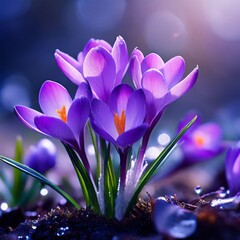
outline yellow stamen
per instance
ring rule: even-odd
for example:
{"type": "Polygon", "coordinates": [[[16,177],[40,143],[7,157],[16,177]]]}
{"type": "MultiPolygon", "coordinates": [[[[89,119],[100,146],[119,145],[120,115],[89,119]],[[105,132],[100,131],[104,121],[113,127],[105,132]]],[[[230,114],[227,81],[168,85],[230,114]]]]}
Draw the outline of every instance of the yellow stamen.
{"type": "Polygon", "coordinates": [[[196,136],[195,139],[196,144],[201,147],[202,146],[203,146],[205,141],[203,137],[201,136],[196,136]]]}
{"type": "Polygon", "coordinates": [[[114,113],[114,123],[116,127],[116,129],[119,135],[125,131],[126,115],[124,110],[123,110],[120,117],[119,116],[117,113],[114,113]]]}
{"type": "Polygon", "coordinates": [[[62,121],[66,123],[67,122],[67,118],[66,107],[64,106],[61,108],[56,110],[57,113],[62,121]]]}

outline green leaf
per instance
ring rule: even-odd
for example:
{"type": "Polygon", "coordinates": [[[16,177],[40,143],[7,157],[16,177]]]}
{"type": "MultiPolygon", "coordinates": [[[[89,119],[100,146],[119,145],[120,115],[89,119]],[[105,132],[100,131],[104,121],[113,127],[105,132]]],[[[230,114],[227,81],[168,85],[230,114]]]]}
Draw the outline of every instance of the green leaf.
{"type": "Polygon", "coordinates": [[[16,161],[6,157],[0,155],[0,160],[15,168],[22,171],[31,176],[37,179],[44,184],[48,185],[49,186],[61,195],[75,207],[78,208],[80,208],[79,204],[69,195],[55,184],[49,180],[41,174],[36,171],[35,170],[16,161]]]}
{"type": "Polygon", "coordinates": [[[178,141],[184,134],[192,125],[195,121],[197,118],[197,116],[195,116],[179,133],[164,149],[153,163],[142,176],[131,199],[128,206],[126,213],[126,215],[131,211],[132,207],[136,202],[139,194],[145,185],[149,180],[158,168],[160,168],[166,160],[167,156],[174,147],[178,141]]]}
{"type": "MultiPolygon", "coordinates": [[[[12,189],[13,201],[11,204],[13,206],[17,205],[19,202],[19,200],[24,192],[24,190],[26,182],[26,176],[19,170],[15,168],[14,167],[13,174],[13,185],[12,189]]],[[[23,161],[23,157],[24,151],[23,146],[22,139],[19,135],[16,140],[15,151],[15,161],[22,163],[23,161]]]]}
{"type": "Polygon", "coordinates": [[[86,170],[84,166],[78,157],[75,151],[67,144],[63,143],[66,149],[74,167],[78,175],[79,179],[82,189],[87,204],[90,204],[93,209],[96,213],[100,213],[100,209],[99,205],[96,191],[93,184],[93,179],[91,179],[86,170]]]}

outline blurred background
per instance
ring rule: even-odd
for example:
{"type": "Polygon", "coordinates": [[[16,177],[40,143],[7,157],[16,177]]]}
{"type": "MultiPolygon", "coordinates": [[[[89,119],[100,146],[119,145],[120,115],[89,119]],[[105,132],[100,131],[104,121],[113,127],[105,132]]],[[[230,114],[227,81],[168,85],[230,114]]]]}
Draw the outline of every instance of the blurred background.
{"type": "MultiPolygon", "coordinates": [[[[39,110],[38,101],[38,92],[40,87],[45,80],[49,79],[59,82],[69,89],[73,96],[76,87],[68,80],[56,65],[54,55],[55,49],[59,49],[75,57],[82,49],[89,38],[96,38],[103,39],[113,44],[117,36],[121,35],[125,40],[128,46],[129,54],[136,46],[146,54],[156,52],[166,61],[179,54],[186,60],[186,75],[198,64],[201,71],[197,83],[191,91],[170,106],[155,131],[155,136],[165,131],[173,138],[179,120],[190,110],[195,109],[199,111],[205,121],[215,121],[221,124],[226,138],[230,140],[237,140],[240,136],[240,29],[240,2],[236,0],[203,0],[197,1],[183,0],[67,0],[50,1],[46,0],[1,0],[0,15],[0,47],[1,51],[0,76],[0,154],[12,157],[14,150],[14,143],[17,135],[22,135],[26,149],[30,144],[43,136],[30,130],[19,121],[13,112],[13,106],[17,104],[23,104],[39,110]]],[[[66,157],[65,153],[60,153],[60,160],[66,157]]],[[[64,148],[56,141],[59,146],[60,150],[64,148]]]]}

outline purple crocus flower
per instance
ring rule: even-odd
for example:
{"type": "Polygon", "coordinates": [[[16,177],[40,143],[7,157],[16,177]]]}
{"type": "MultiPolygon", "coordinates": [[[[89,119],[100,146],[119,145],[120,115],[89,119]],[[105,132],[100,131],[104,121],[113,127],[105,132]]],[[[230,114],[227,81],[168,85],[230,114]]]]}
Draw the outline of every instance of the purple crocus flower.
{"type": "Polygon", "coordinates": [[[154,53],[151,53],[145,57],[139,49],[135,49],[131,56],[130,67],[130,71],[134,84],[137,89],[143,89],[146,96],[147,110],[146,121],[148,125],[148,128],[143,138],[139,156],[138,159],[138,171],[140,171],[140,167],[142,164],[151,132],[159,120],[166,106],[180,97],[193,87],[197,79],[198,73],[198,66],[186,77],[182,80],[185,68],[185,63],[182,57],[178,56],[171,59],[165,63],[160,56],[154,53]]]}
{"type": "MultiPolygon", "coordinates": [[[[42,86],[40,90],[39,97],[39,103],[43,113],[37,111],[27,107],[23,106],[15,106],[15,111],[20,120],[27,126],[32,129],[39,132],[44,134],[58,139],[65,143],[66,143],[73,147],[79,154],[87,170],[90,171],[89,164],[85,155],[83,138],[84,128],[90,112],[90,106],[89,101],[87,97],[78,97],[73,100],[70,96],[67,90],[61,85],[55,82],[51,81],[46,81],[42,86]]],[[[79,95],[81,91],[79,91],[78,94],[79,95]]]]}
{"type": "MultiPolygon", "coordinates": [[[[204,124],[202,124],[199,116],[196,121],[192,127],[185,133],[181,140],[181,148],[184,154],[184,164],[193,163],[199,161],[207,160],[216,156],[224,150],[224,146],[222,140],[222,130],[218,124],[213,122],[209,122],[204,124]]],[[[178,130],[179,131],[197,114],[190,113],[179,123],[178,130]]]]}
{"type": "Polygon", "coordinates": [[[123,77],[127,69],[129,60],[127,47],[125,42],[123,38],[118,36],[112,48],[108,43],[103,40],[90,39],[84,48],[83,51],[78,54],[77,60],[59,50],[56,50],[55,55],[56,61],[58,65],[65,75],[74,83],[78,85],[83,82],[88,82],[90,86],[95,97],[99,98],[107,103],[112,90],[116,86],[121,83],[123,77]]]}
{"type": "Polygon", "coordinates": [[[109,105],[98,99],[93,99],[91,105],[91,123],[95,131],[103,138],[112,143],[116,146],[121,149],[125,149],[127,147],[132,145],[142,137],[145,131],[147,126],[144,122],[145,117],[146,113],[146,103],[145,96],[142,90],[134,91],[129,85],[125,84],[121,84],[112,91],[110,98],[109,105]]]}
{"type": "Polygon", "coordinates": [[[91,103],[91,124],[96,133],[109,142],[113,143],[116,147],[119,153],[120,159],[120,172],[119,195],[122,196],[124,192],[126,182],[127,170],[127,158],[129,147],[139,140],[144,134],[146,130],[147,126],[144,122],[146,114],[146,101],[144,93],[141,89],[134,91],[129,85],[125,84],[120,84],[112,91],[108,105],[104,102],[98,99],[94,98],[91,103]]]}
{"type": "Polygon", "coordinates": [[[239,142],[234,146],[230,147],[227,153],[226,157],[225,166],[226,176],[230,192],[230,195],[233,196],[240,192],[240,180],[239,182],[240,176],[240,142],[239,142]]]}
{"type": "Polygon", "coordinates": [[[56,161],[57,153],[56,147],[53,142],[47,139],[42,139],[35,144],[30,146],[29,151],[25,158],[25,161],[26,165],[32,168],[42,174],[46,174],[45,173],[56,165],[56,161]]]}
{"type": "Polygon", "coordinates": [[[196,82],[198,74],[198,66],[186,77],[182,80],[185,68],[185,63],[183,58],[179,56],[174,57],[165,63],[160,56],[154,53],[150,53],[145,57],[139,49],[135,49],[131,56],[130,70],[134,85],[137,89],[142,88],[146,94],[147,104],[147,115],[146,120],[150,128],[152,128],[155,126],[161,115],[163,110],[166,106],[180,97],[190,90],[196,82]]]}

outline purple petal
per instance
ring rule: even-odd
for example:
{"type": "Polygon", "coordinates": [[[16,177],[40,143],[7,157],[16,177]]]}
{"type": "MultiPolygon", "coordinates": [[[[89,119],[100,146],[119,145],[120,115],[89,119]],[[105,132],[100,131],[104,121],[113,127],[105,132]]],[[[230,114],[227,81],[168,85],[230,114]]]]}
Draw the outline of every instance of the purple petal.
{"type": "Polygon", "coordinates": [[[58,49],[56,49],[55,53],[55,57],[57,54],[57,56],[62,58],[63,59],[71,65],[78,70],[79,70],[80,66],[79,62],[75,59],[69,55],[63,52],[58,49]]]}
{"type": "Polygon", "coordinates": [[[198,75],[198,67],[196,67],[188,76],[176,85],[171,89],[170,90],[168,95],[165,100],[165,105],[167,105],[172,102],[174,101],[183,95],[191,89],[195,83],[197,79],[198,75]]]}
{"type": "Polygon", "coordinates": [[[43,133],[47,135],[58,139],[67,143],[71,145],[72,147],[77,148],[78,146],[77,142],[71,130],[68,125],[61,120],[53,117],[45,116],[35,117],[35,123],[38,129],[40,129],[43,133]]]}
{"type": "Polygon", "coordinates": [[[128,51],[127,46],[124,40],[121,36],[118,36],[113,46],[112,51],[112,55],[116,65],[116,85],[120,84],[124,75],[126,72],[129,59],[128,55],[128,51]]]}
{"type": "Polygon", "coordinates": [[[142,74],[143,73],[148,70],[154,68],[154,69],[158,69],[158,70],[162,68],[164,64],[164,62],[160,56],[155,53],[151,53],[147,55],[142,62],[141,66],[142,70],[142,74]]]}
{"type": "Polygon", "coordinates": [[[102,47],[106,49],[107,51],[111,52],[112,50],[112,49],[111,45],[104,40],[95,39],[91,38],[87,43],[84,48],[82,53],[83,55],[83,57],[85,57],[89,51],[93,48],[98,47],[102,47]]]}
{"type": "Polygon", "coordinates": [[[53,116],[59,118],[59,115],[57,114],[57,110],[61,109],[64,105],[66,108],[66,110],[68,110],[72,102],[72,100],[69,94],[65,88],[61,85],[55,82],[51,81],[46,81],[42,86],[39,93],[39,103],[42,110],[46,115],[53,116]]]}
{"type": "Polygon", "coordinates": [[[111,112],[116,113],[120,116],[122,112],[122,111],[126,111],[127,107],[128,100],[133,91],[133,90],[129,85],[125,84],[120,84],[112,91],[109,103],[109,108],[111,112]]]}
{"type": "Polygon", "coordinates": [[[81,132],[82,134],[85,126],[85,125],[90,113],[90,106],[89,101],[87,98],[83,97],[81,98],[75,99],[69,109],[68,114],[68,118],[67,123],[71,129],[77,139],[79,139],[81,132]]]}
{"type": "Polygon", "coordinates": [[[90,101],[92,98],[92,94],[91,89],[88,83],[81,83],[78,87],[77,91],[75,95],[75,99],[78,98],[83,97],[87,97],[90,101]]]}
{"type": "Polygon", "coordinates": [[[133,129],[127,130],[129,131],[124,132],[120,135],[119,136],[116,141],[117,145],[118,145],[123,148],[133,145],[136,142],[143,136],[147,128],[147,125],[145,124],[142,125],[133,129]]]}
{"type": "Polygon", "coordinates": [[[95,132],[104,139],[109,142],[114,144],[115,145],[116,145],[116,141],[111,135],[98,125],[93,118],[89,119],[91,120],[91,125],[95,132]]]}
{"type": "Polygon", "coordinates": [[[34,118],[38,116],[42,116],[43,114],[37,111],[27,107],[18,105],[14,107],[15,112],[20,120],[28,127],[36,131],[40,132],[38,128],[36,126],[34,122],[34,118]]]}
{"type": "Polygon", "coordinates": [[[138,60],[140,64],[141,64],[144,59],[144,55],[143,54],[139,49],[136,48],[132,51],[131,58],[135,56],[138,60]]]}
{"type": "Polygon", "coordinates": [[[110,135],[112,135],[110,136],[115,139],[119,136],[118,135],[113,119],[113,113],[111,112],[110,111],[107,105],[103,102],[97,99],[93,99],[91,103],[91,113],[94,120],[94,123],[101,129],[110,135]]]}
{"type": "Polygon", "coordinates": [[[147,90],[153,94],[154,98],[162,98],[168,91],[168,87],[161,72],[152,68],[144,73],[142,80],[142,88],[147,90]]]}
{"type": "Polygon", "coordinates": [[[179,56],[177,56],[167,61],[169,62],[166,62],[163,68],[163,72],[165,80],[167,83],[170,89],[175,85],[182,79],[185,69],[185,63],[183,58],[179,56]]]}
{"type": "Polygon", "coordinates": [[[144,93],[141,89],[137,90],[138,91],[133,92],[128,101],[126,112],[126,128],[125,126],[126,131],[139,126],[140,125],[142,125],[146,115],[146,99],[144,93]]]}
{"type": "Polygon", "coordinates": [[[232,196],[236,194],[240,191],[240,182],[238,181],[240,172],[240,145],[239,141],[236,145],[236,146],[230,148],[227,153],[226,158],[225,167],[226,165],[226,177],[228,182],[229,190],[230,188],[230,193],[232,196]]]}
{"type": "Polygon", "coordinates": [[[95,47],[97,48],[92,48],[86,56],[85,61],[84,59],[83,69],[84,75],[88,81],[91,87],[93,92],[95,93],[98,98],[106,102],[108,101],[111,92],[115,85],[116,68],[115,63],[110,53],[104,48],[100,47],[95,47]]]}
{"type": "Polygon", "coordinates": [[[142,73],[141,70],[141,65],[138,58],[134,54],[134,57],[133,55],[130,61],[130,67],[129,65],[130,72],[132,79],[133,82],[135,87],[138,89],[142,87],[141,84],[142,73]]]}
{"type": "Polygon", "coordinates": [[[74,84],[78,85],[83,82],[85,82],[85,80],[83,76],[79,71],[78,69],[81,69],[81,66],[75,62],[73,62],[73,58],[72,58],[66,54],[62,53],[61,54],[59,50],[54,54],[57,63],[59,67],[62,71],[74,84]],[[67,56],[69,57],[66,57],[67,56]]]}

